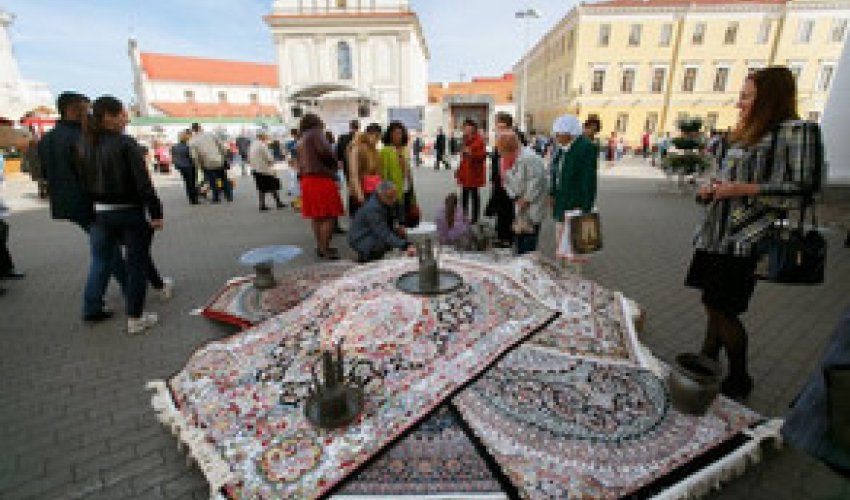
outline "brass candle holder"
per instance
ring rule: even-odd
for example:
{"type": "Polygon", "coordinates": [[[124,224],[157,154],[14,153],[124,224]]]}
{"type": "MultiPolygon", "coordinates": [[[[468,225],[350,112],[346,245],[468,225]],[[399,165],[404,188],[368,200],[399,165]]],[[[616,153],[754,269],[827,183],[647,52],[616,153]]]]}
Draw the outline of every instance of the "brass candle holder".
{"type": "Polygon", "coordinates": [[[312,425],[325,429],[334,429],[342,427],[354,421],[362,411],[364,406],[364,392],[362,386],[356,381],[345,376],[345,361],[342,349],[343,340],[336,345],[336,355],[330,351],[323,351],[321,359],[322,371],[321,382],[314,365],[311,369],[313,384],[310,388],[304,409],[306,418],[312,425]]]}

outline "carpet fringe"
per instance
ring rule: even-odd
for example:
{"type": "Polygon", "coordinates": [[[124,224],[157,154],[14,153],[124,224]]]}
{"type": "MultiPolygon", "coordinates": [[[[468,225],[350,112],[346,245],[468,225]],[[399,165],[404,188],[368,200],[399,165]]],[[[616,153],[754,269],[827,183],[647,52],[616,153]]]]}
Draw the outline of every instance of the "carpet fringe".
{"type": "Polygon", "coordinates": [[[761,459],[761,444],[770,438],[778,448],[782,444],[780,430],[783,423],[783,419],[772,419],[752,429],[741,431],[752,439],[722,459],[706,467],[652,498],[658,500],[688,500],[702,497],[721,488],[723,483],[742,475],[749,466],[757,464],[761,459]]]}
{"type": "Polygon", "coordinates": [[[178,441],[178,450],[184,445],[188,448],[187,457],[196,463],[206,478],[210,486],[210,498],[215,500],[222,499],[221,491],[223,487],[238,480],[213,445],[207,442],[202,431],[191,426],[175,406],[165,381],[161,380],[155,380],[147,383],[146,388],[153,392],[151,403],[159,421],[171,431],[178,441]]]}

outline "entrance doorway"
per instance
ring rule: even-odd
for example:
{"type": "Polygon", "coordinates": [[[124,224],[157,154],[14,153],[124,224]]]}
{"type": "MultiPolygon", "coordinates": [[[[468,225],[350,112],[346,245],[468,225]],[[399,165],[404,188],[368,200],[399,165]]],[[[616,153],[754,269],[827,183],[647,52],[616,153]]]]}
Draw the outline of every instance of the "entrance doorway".
{"type": "Polygon", "coordinates": [[[451,117],[450,126],[452,130],[458,130],[462,129],[464,121],[468,119],[474,120],[482,132],[486,134],[489,130],[489,125],[488,121],[489,115],[489,106],[486,104],[453,104],[450,108],[450,115],[451,117]]]}

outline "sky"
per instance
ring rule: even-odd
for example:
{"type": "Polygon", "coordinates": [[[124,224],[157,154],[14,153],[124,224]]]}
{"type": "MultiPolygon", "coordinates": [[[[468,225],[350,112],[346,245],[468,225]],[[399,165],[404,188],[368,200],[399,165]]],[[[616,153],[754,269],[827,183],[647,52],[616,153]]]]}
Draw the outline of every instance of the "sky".
{"type": "MultiPolygon", "coordinates": [[[[17,17],[10,30],[15,53],[24,79],[47,82],[55,95],[64,90],[77,90],[93,97],[108,93],[126,101],[132,97],[132,80],[127,49],[127,38],[135,36],[142,51],[275,63],[274,49],[269,30],[262,20],[263,15],[270,13],[272,0],[0,0],[0,6],[17,17]]],[[[516,11],[534,7],[541,12],[542,18],[530,22],[530,43],[536,41],[561,19],[578,1],[571,0],[411,0],[412,7],[419,15],[431,53],[430,81],[456,81],[477,76],[497,76],[509,71],[524,51],[524,27],[513,17],[516,11]]]]}

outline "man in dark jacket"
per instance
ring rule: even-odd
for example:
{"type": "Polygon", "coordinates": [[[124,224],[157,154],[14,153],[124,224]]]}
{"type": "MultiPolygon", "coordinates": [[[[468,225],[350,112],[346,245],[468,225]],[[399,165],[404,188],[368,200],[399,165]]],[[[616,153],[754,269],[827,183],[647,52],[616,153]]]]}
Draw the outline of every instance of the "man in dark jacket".
{"type": "MultiPolygon", "coordinates": [[[[78,226],[88,235],[94,219],[94,204],[85,193],[76,165],[82,138],[81,120],[88,113],[90,102],[86,96],[73,92],[64,92],[57,98],[57,107],[60,114],[60,119],[54,128],[45,134],[39,142],[38,153],[42,163],[43,172],[48,184],[48,191],[52,218],[56,219],[69,220],[78,226]]],[[[108,268],[123,289],[126,282],[126,270],[121,252],[118,248],[108,268]]],[[[94,322],[104,320],[112,316],[111,311],[103,311],[96,315],[84,316],[84,320],[94,322]]]]}
{"type": "Polygon", "coordinates": [[[445,164],[447,169],[450,169],[450,164],[445,158],[447,142],[446,136],[441,127],[438,127],[434,145],[435,157],[435,163],[434,168],[438,171],[441,163],[445,164]]]}
{"type": "Polygon", "coordinates": [[[384,180],[378,187],[374,195],[361,207],[357,211],[352,221],[348,239],[350,246],[358,253],[358,262],[367,262],[382,259],[386,252],[394,248],[407,251],[412,254],[412,247],[405,238],[406,232],[396,221],[393,216],[398,197],[394,183],[384,180]]]}
{"type": "Polygon", "coordinates": [[[346,180],[348,180],[350,174],[349,171],[348,148],[355,136],[359,130],[359,122],[356,120],[351,120],[349,126],[350,128],[348,133],[341,135],[338,139],[335,152],[337,159],[340,163],[346,180]]]}

